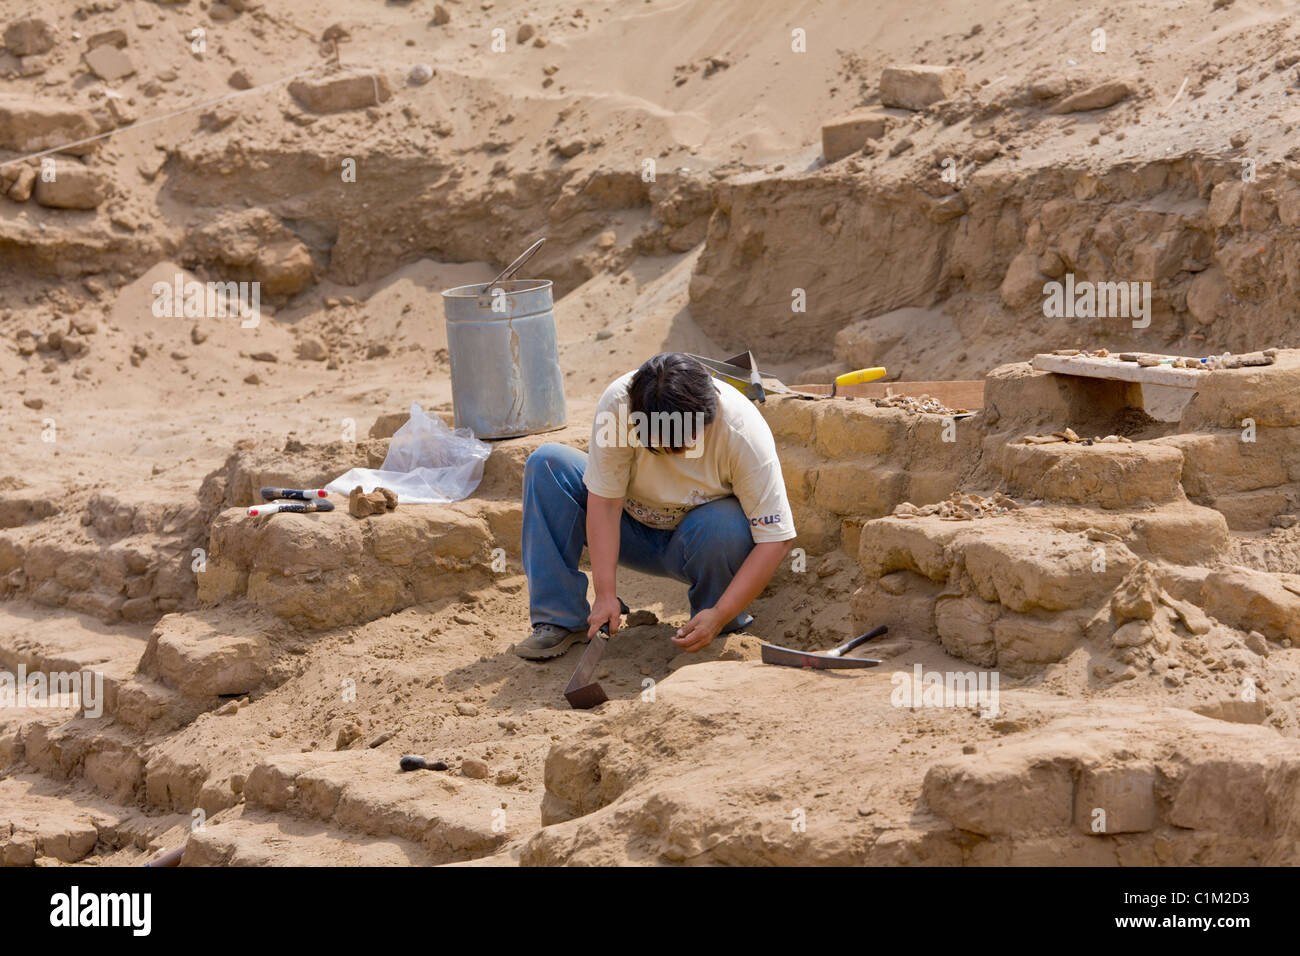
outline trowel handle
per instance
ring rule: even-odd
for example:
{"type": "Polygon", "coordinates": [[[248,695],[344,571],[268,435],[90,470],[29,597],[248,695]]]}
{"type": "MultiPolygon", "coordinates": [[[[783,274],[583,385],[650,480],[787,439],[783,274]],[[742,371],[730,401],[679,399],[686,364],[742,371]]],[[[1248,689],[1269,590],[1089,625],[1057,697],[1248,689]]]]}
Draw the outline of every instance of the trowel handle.
{"type": "Polygon", "coordinates": [[[873,367],[861,369],[843,374],[836,377],[834,383],[837,387],[870,382],[884,377],[887,373],[885,367],[873,367]]]}
{"type": "Polygon", "coordinates": [[[849,651],[863,643],[883,634],[888,631],[888,626],[880,626],[872,630],[856,637],[838,646],[827,653],[827,656],[841,657],[849,651]]]}

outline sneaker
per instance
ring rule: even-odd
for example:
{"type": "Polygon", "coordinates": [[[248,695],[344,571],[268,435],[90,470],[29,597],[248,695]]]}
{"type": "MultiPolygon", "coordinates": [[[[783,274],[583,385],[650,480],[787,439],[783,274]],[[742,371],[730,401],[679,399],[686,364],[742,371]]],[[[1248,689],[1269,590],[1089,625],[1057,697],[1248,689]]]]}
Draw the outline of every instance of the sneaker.
{"type": "Polygon", "coordinates": [[[586,628],[572,631],[563,627],[547,623],[534,625],[532,635],[514,647],[514,652],[522,658],[530,660],[544,660],[560,656],[569,650],[574,644],[589,642],[586,628]]]}

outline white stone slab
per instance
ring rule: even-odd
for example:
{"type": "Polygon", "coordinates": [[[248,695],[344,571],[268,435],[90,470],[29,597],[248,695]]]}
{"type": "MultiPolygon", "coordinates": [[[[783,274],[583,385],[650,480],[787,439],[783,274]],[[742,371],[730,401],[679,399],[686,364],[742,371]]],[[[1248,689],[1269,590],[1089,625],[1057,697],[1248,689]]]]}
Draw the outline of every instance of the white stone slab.
{"type": "Polygon", "coordinates": [[[1061,374],[1194,389],[1200,386],[1205,378],[1214,372],[1171,367],[1166,365],[1146,366],[1112,357],[1103,358],[1079,356],[1064,356],[1049,354],[1038,354],[1032,361],[1032,367],[1037,370],[1061,374]]]}

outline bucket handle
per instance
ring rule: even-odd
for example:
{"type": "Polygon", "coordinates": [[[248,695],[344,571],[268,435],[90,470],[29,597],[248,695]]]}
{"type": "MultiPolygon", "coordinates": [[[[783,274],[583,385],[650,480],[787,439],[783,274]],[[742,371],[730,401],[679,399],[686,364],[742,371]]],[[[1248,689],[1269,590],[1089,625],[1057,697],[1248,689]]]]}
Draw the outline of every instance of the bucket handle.
{"type": "Polygon", "coordinates": [[[546,241],[546,237],[542,237],[534,243],[492,280],[483,287],[481,294],[485,294],[496,284],[514,274],[540,247],[546,241]]]}

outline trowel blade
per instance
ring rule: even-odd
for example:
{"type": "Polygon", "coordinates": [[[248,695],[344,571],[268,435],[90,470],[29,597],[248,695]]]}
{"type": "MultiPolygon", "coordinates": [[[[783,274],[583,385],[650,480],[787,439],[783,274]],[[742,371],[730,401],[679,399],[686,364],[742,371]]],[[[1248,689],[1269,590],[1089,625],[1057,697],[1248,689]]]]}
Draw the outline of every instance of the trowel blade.
{"type": "Polygon", "coordinates": [[[564,692],[565,696],[573,709],[590,709],[609,699],[600,684],[594,681],[594,675],[607,647],[608,639],[599,632],[589,643],[564,692]]]}
{"type": "Polygon", "coordinates": [[[852,669],[878,666],[882,662],[878,659],[842,657],[805,652],[764,643],[761,648],[761,659],[765,663],[804,668],[823,669],[852,669]]]}

